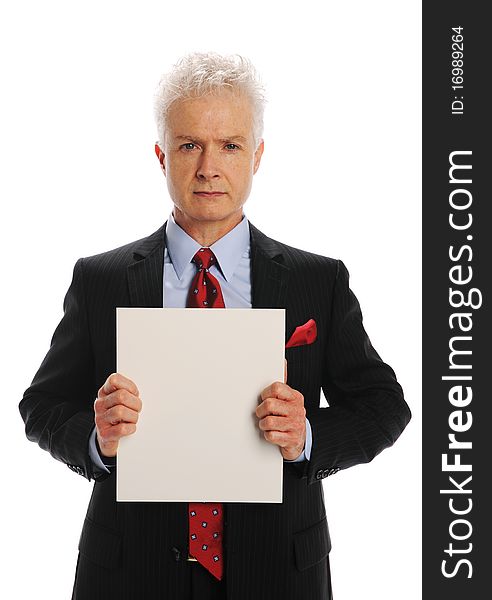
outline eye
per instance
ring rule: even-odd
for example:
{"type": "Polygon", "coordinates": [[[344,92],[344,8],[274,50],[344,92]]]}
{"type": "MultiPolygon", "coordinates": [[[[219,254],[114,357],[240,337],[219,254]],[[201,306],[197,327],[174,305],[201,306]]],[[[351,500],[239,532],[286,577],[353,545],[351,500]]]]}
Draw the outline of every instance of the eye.
{"type": "Polygon", "coordinates": [[[233,143],[229,143],[225,145],[225,149],[227,150],[234,151],[239,149],[239,146],[233,143]]]}
{"type": "Polygon", "coordinates": [[[180,148],[181,149],[186,151],[190,151],[194,150],[197,146],[193,143],[192,142],[188,142],[186,143],[181,145],[180,148]]]}

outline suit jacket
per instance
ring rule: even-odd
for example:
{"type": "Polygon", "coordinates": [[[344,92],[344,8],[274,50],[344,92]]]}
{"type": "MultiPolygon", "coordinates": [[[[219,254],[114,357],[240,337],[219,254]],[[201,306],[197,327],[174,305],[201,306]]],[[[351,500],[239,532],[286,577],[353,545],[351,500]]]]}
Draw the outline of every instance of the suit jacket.
{"type": "MultiPolygon", "coordinates": [[[[272,240],[251,225],[252,304],[254,308],[286,308],[286,341],[297,327],[312,318],[317,322],[318,337],[313,344],[286,349],[289,385],[304,394],[306,411],[312,427],[313,443],[310,460],[299,463],[284,463],[283,504],[233,503],[225,504],[225,577],[228,600],[319,600],[331,597],[328,556],[330,545],[321,480],[351,466],[369,461],[396,440],[411,417],[393,370],[380,359],[364,331],[358,302],[348,286],[348,272],[340,261],[308,253],[272,240]],[[319,408],[321,387],[331,407],[319,408]]],[[[188,574],[187,551],[187,503],[116,503],[115,498],[115,474],[96,474],[88,453],[88,439],[94,424],[93,404],[99,387],[115,369],[115,308],[119,306],[162,307],[165,225],[149,237],[103,254],[78,260],[64,303],[64,315],[53,336],[51,347],[20,404],[27,436],[83,477],[95,481],[81,535],[73,598],[79,600],[109,600],[161,599],[184,600],[188,574]]]]}

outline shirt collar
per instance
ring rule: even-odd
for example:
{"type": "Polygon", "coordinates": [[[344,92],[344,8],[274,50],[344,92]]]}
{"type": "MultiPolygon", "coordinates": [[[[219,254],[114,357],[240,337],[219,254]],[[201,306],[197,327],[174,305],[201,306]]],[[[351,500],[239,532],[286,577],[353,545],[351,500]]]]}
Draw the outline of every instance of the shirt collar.
{"type": "MultiPolygon", "coordinates": [[[[221,270],[226,280],[230,281],[244,252],[249,251],[250,241],[249,223],[244,214],[242,220],[229,232],[210,246],[216,257],[221,270]]],[[[177,276],[181,280],[185,269],[201,246],[176,223],[171,212],[166,227],[166,243],[170,258],[177,276]]]]}

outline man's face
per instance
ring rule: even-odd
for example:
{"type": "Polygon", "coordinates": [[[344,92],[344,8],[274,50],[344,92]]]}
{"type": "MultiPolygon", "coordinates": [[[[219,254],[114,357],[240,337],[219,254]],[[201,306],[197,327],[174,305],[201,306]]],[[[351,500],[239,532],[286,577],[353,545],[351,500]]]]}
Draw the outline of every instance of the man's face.
{"type": "Polygon", "coordinates": [[[263,142],[256,148],[254,143],[252,110],[248,98],[228,90],[222,90],[213,94],[175,102],[170,108],[168,115],[164,152],[159,156],[167,179],[168,190],[175,205],[174,213],[176,220],[196,227],[206,223],[215,224],[226,230],[235,226],[241,219],[243,206],[250,193],[253,175],[258,169],[263,149],[263,142]]]}

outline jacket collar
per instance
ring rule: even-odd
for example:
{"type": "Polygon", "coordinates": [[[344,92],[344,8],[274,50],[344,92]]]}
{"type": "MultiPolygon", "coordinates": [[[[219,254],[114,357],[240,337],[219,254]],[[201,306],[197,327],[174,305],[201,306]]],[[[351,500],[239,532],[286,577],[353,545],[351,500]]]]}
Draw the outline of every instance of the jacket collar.
{"type": "MultiPolygon", "coordinates": [[[[280,308],[285,307],[287,287],[289,276],[289,268],[285,266],[281,245],[269,238],[250,223],[252,288],[252,308],[280,308]]],[[[164,250],[166,243],[165,233],[166,223],[155,232],[138,242],[133,252],[134,262],[128,266],[127,270],[130,299],[131,306],[142,307],[162,307],[163,295],[163,272],[164,250]]]]}
{"type": "Polygon", "coordinates": [[[141,240],[136,246],[133,253],[134,262],[128,266],[127,270],[128,286],[131,306],[138,307],[162,307],[163,299],[163,268],[165,241],[165,223],[162,227],[148,237],[141,240]]]}
{"type": "Polygon", "coordinates": [[[283,308],[286,304],[286,297],[289,275],[289,268],[285,266],[281,245],[269,238],[250,223],[251,247],[252,301],[253,308],[283,308]]]}

